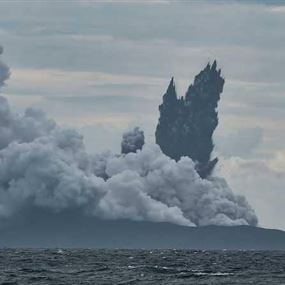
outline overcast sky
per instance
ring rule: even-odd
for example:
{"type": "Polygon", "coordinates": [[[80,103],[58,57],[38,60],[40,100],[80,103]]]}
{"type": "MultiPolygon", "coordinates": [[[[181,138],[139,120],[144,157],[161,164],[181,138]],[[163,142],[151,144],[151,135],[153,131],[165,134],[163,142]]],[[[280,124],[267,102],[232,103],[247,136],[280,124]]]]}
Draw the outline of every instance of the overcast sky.
{"type": "Polygon", "coordinates": [[[87,148],[90,152],[100,152],[107,149],[119,151],[122,132],[137,124],[145,130],[147,141],[154,141],[154,132],[158,117],[158,108],[171,76],[174,76],[179,96],[183,95],[196,74],[210,61],[217,60],[226,81],[219,107],[220,123],[215,135],[216,151],[221,158],[217,172],[225,176],[234,192],[244,194],[256,210],[262,226],[285,229],[285,85],[285,2],[279,1],[141,1],[61,1],[2,1],[0,5],[0,45],[4,47],[2,59],[10,66],[12,75],[3,91],[16,111],[22,112],[26,106],[34,106],[44,110],[61,125],[76,127],[84,134],[87,148]]]}

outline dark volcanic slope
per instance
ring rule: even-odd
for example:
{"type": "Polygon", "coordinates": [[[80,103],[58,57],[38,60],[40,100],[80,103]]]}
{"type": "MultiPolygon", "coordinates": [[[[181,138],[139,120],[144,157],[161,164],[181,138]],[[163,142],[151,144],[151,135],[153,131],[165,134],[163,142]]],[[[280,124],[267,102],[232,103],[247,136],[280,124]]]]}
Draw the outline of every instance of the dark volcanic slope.
{"type": "Polygon", "coordinates": [[[54,214],[36,213],[38,214],[29,215],[27,223],[27,216],[23,220],[19,219],[0,229],[0,247],[55,247],[112,248],[166,248],[209,249],[279,250],[285,250],[285,232],[283,231],[244,226],[226,227],[220,226],[194,227],[186,227],[165,223],[135,222],[123,220],[111,221],[104,221],[93,218],[83,217],[80,215],[68,213],[58,215],[54,214]]]}

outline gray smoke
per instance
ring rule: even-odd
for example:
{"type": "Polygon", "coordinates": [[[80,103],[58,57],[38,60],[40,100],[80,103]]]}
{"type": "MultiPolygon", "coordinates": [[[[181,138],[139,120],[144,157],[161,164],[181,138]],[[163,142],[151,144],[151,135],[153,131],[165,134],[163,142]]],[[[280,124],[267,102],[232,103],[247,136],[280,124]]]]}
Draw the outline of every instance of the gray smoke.
{"type": "MultiPolygon", "coordinates": [[[[0,60],[0,87],[4,85],[5,81],[10,77],[10,71],[8,66],[0,60]]],[[[3,52],[3,48],[4,47],[0,46],[0,56],[3,52]]]]}
{"type": "Polygon", "coordinates": [[[135,127],[134,129],[123,134],[122,139],[121,147],[121,151],[124,155],[125,154],[132,152],[136,152],[137,150],[141,150],[145,142],[144,133],[139,127],[135,127]]]}
{"type": "Polygon", "coordinates": [[[79,212],[83,214],[109,219],[127,219],[139,221],[169,222],[182,225],[257,225],[257,219],[253,210],[247,202],[244,197],[235,195],[228,186],[224,179],[212,177],[207,180],[201,179],[195,168],[194,162],[189,157],[183,157],[177,162],[162,153],[158,145],[143,144],[143,133],[138,129],[125,135],[124,139],[133,151],[119,155],[115,155],[110,152],[91,156],[85,150],[82,136],[76,130],[60,128],[54,121],[47,118],[43,112],[28,108],[23,114],[16,114],[12,112],[7,101],[4,97],[0,97],[0,224],[8,221],[13,217],[26,209],[38,208],[59,213],[68,210],[79,212]]]}

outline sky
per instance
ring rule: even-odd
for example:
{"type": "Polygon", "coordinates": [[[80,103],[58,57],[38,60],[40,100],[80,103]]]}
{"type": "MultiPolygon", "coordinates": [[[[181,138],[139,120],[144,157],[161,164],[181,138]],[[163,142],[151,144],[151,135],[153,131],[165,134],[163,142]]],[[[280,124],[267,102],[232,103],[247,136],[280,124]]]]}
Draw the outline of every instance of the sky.
{"type": "Polygon", "coordinates": [[[95,153],[110,149],[115,152],[120,152],[121,133],[138,124],[145,132],[147,142],[154,142],[154,133],[158,118],[158,108],[171,77],[174,76],[179,96],[183,96],[194,77],[207,63],[216,59],[225,78],[225,86],[219,106],[219,125],[215,135],[216,153],[220,158],[216,173],[225,177],[234,192],[245,195],[259,217],[260,226],[285,229],[285,146],[285,82],[284,78],[285,54],[285,2],[279,1],[146,1],[63,1],[49,1],[1,1],[0,6],[0,45],[5,49],[1,59],[11,68],[11,77],[2,91],[14,109],[20,112],[30,106],[42,109],[62,126],[74,127],[82,132],[88,152],[95,153]]]}

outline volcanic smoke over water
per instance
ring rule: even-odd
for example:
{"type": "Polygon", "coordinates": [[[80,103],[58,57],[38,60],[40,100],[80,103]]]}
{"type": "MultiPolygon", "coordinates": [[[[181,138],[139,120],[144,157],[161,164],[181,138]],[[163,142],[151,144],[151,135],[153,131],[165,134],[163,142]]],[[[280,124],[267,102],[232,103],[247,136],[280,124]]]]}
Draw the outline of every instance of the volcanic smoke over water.
{"type": "MultiPolygon", "coordinates": [[[[165,155],[157,144],[144,144],[144,135],[138,128],[124,135],[122,145],[123,154],[114,155],[110,153],[89,155],[85,150],[82,136],[75,130],[62,128],[40,111],[32,109],[28,109],[21,115],[13,113],[6,98],[0,96],[0,221],[8,221],[15,215],[28,208],[43,209],[59,213],[65,210],[76,210],[84,214],[109,219],[119,219],[124,218],[139,221],[169,222],[182,225],[257,225],[257,218],[254,211],[243,196],[235,195],[229,187],[223,178],[209,176],[208,179],[202,179],[195,169],[195,163],[188,157],[183,157],[176,161],[165,155]]],[[[6,65],[0,62],[0,87],[9,76],[9,70],[6,65]]]]}

